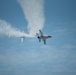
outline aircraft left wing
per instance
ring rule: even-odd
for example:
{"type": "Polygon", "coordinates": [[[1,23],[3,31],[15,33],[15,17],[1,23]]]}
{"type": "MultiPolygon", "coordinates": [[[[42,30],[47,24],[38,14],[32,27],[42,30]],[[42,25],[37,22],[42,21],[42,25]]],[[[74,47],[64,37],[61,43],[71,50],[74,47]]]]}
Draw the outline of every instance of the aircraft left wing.
{"type": "Polygon", "coordinates": [[[46,40],[44,38],[43,40],[44,44],[46,44],[46,40]]]}

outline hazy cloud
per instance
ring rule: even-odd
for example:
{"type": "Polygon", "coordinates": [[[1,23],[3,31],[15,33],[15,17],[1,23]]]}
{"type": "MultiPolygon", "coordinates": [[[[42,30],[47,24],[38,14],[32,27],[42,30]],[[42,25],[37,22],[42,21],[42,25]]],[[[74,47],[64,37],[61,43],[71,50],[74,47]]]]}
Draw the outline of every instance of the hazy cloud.
{"type": "Polygon", "coordinates": [[[38,33],[40,28],[41,30],[43,28],[45,19],[44,14],[44,0],[18,0],[18,1],[20,4],[22,8],[26,19],[27,19],[28,23],[28,28],[29,34],[33,35],[37,35],[35,34],[38,33]]]}
{"type": "MultiPolygon", "coordinates": [[[[69,73],[68,71],[70,71],[70,73],[74,72],[75,72],[74,67],[76,63],[76,59],[75,61],[76,56],[75,55],[76,51],[71,52],[73,51],[71,51],[72,49],[69,51],[68,52],[65,48],[65,50],[56,48],[55,47],[47,46],[43,46],[39,49],[41,50],[34,49],[36,50],[30,50],[32,49],[28,50],[21,50],[20,52],[16,52],[15,50],[8,51],[4,54],[0,54],[0,63],[2,63],[2,65],[7,66],[5,65],[9,65],[8,67],[8,72],[9,70],[14,69],[14,70],[13,72],[17,74],[19,73],[25,75],[23,74],[27,73],[27,75],[31,75],[32,73],[32,75],[37,74],[37,73],[41,75],[42,74],[48,75],[52,74],[55,75],[52,73],[56,73],[60,75],[62,74],[65,75],[63,74],[64,72],[67,73],[65,72],[69,73]],[[73,63],[74,65],[74,66],[72,65],[73,63]]],[[[4,67],[4,69],[6,69],[5,71],[7,71],[7,69],[4,67]]]]}
{"type": "Polygon", "coordinates": [[[2,35],[3,37],[3,35],[11,37],[19,37],[23,36],[27,37],[31,37],[31,36],[23,32],[22,32],[18,29],[14,27],[12,27],[12,25],[5,21],[0,19],[0,37],[2,35]]]}

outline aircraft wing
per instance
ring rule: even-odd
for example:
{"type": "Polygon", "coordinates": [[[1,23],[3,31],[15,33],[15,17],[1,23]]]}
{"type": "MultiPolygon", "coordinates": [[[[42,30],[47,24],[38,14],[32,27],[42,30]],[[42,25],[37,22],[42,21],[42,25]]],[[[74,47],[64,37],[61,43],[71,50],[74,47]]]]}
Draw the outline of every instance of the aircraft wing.
{"type": "Polygon", "coordinates": [[[46,44],[46,40],[44,38],[43,40],[44,44],[46,44]]]}
{"type": "Polygon", "coordinates": [[[42,31],[40,30],[39,30],[41,35],[43,35],[42,31]]]}

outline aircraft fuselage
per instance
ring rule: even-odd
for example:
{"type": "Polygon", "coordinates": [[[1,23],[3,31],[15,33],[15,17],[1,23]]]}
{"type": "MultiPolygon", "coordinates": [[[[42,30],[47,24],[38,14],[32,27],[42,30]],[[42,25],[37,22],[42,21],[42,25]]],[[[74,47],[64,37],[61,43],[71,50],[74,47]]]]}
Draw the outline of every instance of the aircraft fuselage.
{"type": "Polygon", "coordinates": [[[42,35],[37,37],[39,38],[37,39],[47,39],[53,37],[51,36],[46,36],[42,35]]]}

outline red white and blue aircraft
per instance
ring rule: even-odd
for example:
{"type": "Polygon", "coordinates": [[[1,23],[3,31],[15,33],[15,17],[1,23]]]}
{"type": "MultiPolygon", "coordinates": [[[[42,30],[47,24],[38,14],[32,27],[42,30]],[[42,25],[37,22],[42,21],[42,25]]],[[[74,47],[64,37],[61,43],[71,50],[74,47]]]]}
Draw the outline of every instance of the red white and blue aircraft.
{"type": "Polygon", "coordinates": [[[52,38],[52,36],[48,36],[43,34],[41,30],[39,30],[40,34],[39,36],[37,33],[37,37],[39,40],[40,43],[42,39],[45,45],[46,43],[46,39],[51,38],[52,38]]]}

